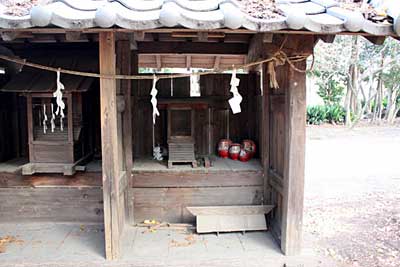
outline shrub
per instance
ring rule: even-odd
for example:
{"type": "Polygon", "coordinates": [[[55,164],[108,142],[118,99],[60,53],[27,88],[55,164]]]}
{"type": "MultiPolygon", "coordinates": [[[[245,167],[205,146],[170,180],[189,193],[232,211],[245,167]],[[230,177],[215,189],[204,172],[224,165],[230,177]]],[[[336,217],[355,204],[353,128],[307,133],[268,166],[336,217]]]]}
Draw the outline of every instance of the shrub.
{"type": "Polygon", "coordinates": [[[342,106],[338,105],[323,106],[317,105],[319,106],[311,106],[307,107],[307,123],[311,125],[319,125],[324,123],[327,122],[334,124],[340,124],[344,123],[346,114],[345,110],[342,106]]]}
{"type": "Polygon", "coordinates": [[[327,117],[326,111],[326,107],[324,106],[311,106],[307,107],[307,123],[313,125],[319,125],[325,122],[327,117]]]}
{"type": "Polygon", "coordinates": [[[333,124],[340,124],[344,123],[345,119],[346,113],[345,109],[342,106],[338,105],[332,105],[326,107],[327,111],[326,112],[326,117],[327,121],[333,124]]]}
{"type": "Polygon", "coordinates": [[[325,79],[323,74],[321,81],[317,82],[317,84],[319,88],[317,92],[317,93],[323,100],[325,105],[329,106],[334,105],[338,105],[343,97],[344,95],[344,88],[342,84],[337,80],[332,77],[326,78],[325,79]]]}

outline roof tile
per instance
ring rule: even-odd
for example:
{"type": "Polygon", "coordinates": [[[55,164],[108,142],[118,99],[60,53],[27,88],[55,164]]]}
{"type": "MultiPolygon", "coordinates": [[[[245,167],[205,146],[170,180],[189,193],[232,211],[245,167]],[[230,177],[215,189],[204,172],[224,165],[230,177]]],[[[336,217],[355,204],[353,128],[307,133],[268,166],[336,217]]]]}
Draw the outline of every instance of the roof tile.
{"type": "Polygon", "coordinates": [[[382,0],[388,7],[386,7],[388,19],[381,23],[364,18],[361,11],[357,9],[358,5],[349,9],[343,8],[343,4],[347,4],[354,0],[84,0],[0,0],[0,28],[8,29],[38,27],[59,27],[73,29],[102,27],[100,28],[119,27],[135,30],[142,30],[166,27],[183,27],[195,29],[242,28],[257,31],[267,31],[283,29],[305,29],[318,32],[357,31],[363,31],[378,35],[395,33],[400,34],[400,7],[392,0],[382,0]]]}

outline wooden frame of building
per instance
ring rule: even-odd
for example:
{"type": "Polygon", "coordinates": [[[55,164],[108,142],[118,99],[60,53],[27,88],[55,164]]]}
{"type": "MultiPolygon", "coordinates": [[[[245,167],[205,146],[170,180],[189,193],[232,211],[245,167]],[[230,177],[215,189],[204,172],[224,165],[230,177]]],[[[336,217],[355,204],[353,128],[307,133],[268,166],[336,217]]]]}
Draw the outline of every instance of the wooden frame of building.
{"type": "MultiPolygon", "coordinates": [[[[138,123],[145,109],[137,110],[143,100],[139,94],[141,81],[118,80],[111,76],[118,74],[132,75],[139,73],[139,67],[151,67],[157,69],[169,67],[224,69],[228,67],[271,57],[281,50],[288,56],[311,55],[318,40],[332,41],[332,36],[341,32],[366,35],[370,40],[378,42],[382,36],[397,36],[398,29],[397,21],[389,27],[363,23],[357,24],[358,13],[344,13],[331,6],[318,5],[317,1],[312,1],[308,4],[324,10],[320,12],[296,14],[289,4],[282,6],[286,15],[279,21],[257,20],[241,13],[232,2],[218,4],[217,13],[224,14],[225,19],[209,14],[210,7],[205,7],[196,18],[184,17],[185,8],[174,1],[153,8],[163,10],[157,18],[140,7],[127,11],[151,17],[138,22],[136,16],[125,18],[117,12],[112,16],[103,10],[113,10],[113,5],[121,5],[118,1],[104,5],[91,7],[87,17],[77,21],[60,15],[61,10],[37,8],[21,27],[12,26],[0,16],[3,45],[15,51],[24,51],[40,42],[50,43],[56,40],[61,43],[48,46],[68,48],[64,43],[75,42],[98,43],[99,74],[112,77],[100,77],[100,111],[102,170],[102,185],[106,259],[116,259],[120,257],[122,236],[126,225],[159,211],[159,217],[174,220],[191,220],[184,207],[192,205],[275,205],[274,209],[268,217],[270,229],[285,255],[296,255],[300,253],[302,240],[302,216],[303,212],[306,109],[306,77],[304,72],[297,71],[288,63],[274,67],[279,88],[271,88],[267,63],[256,69],[250,69],[246,79],[249,87],[253,89],[254,99],[247,102],[247,108],[255,113],[240,120],[252,124],[248,131],[254,136],[258,136],[260,168],[252,170],[221,170],[213,172],[163,172],[135,169],[133,157],[145,138],[138,123]],[[179,219],[172,213],[167,213],[171,206],[179,208],[179,219]],[[318,15],[332,20],[326,26],[318,15]],[[180,203],[171,202],[175,195],[179,195],[180,203]],[[159,203],[149,197],[156,196],[163,198],[159,203]],[[171,5],[180,11],[171,15],[171,5]],[[228,203],[221,198],[234,199],[234,203],[228,203]],[[234,8],[235,17],[226,10],[234,8]],[[48,25],[55,25],[62,28],[49,28],[48,25]],[[205,203],[204,195],[212,201],[205,203]],[[197,195],[193,196],[193,188],[196,188],[197,195]],[[43,15],[39,21],[38,14],[43,15]],[[58,14],[62,19],[56,20],[58,14]],[[172,27],[178,25],[187,27],[172,27]]],[[[207,120],[216,124],[217,113],[209,111],[214,107],[227,108],[227,94],[214,98],[199,99],[211,105],[207,110],[207,120]]],[[[212,124],[208,123],[208,127],[203,127],[208,141],[205,150],[214,152],[216,130],[211,131],[212,124]]],[[[307,64],[303,61],[293,64],[299,69],[305,69],[307,64]]],[[[228,132],[232,118],[228,116],[226,120],[228,132]]],[[[187,103],[194,101],[186,98],[175,100],[187,103]]],[[[66,6],[69,11],[79,7],[66,6]]],[[[10,134],[5,133],[3,138],[9,138],[10,134]]]]}

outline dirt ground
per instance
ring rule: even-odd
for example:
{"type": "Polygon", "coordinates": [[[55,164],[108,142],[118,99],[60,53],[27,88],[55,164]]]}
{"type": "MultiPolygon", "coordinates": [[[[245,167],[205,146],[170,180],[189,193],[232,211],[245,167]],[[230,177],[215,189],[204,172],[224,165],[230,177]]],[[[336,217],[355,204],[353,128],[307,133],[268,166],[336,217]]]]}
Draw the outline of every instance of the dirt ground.
{"type": "Polygon", "coordinates": [[[308,127],[307,132],[304,231],[306,242],[311,242],[319,254],[335,261],[338,266],[383,267],[400,266],[400,133],[400,126],[361,127],[351,130],[338,126],[320,126],[318,127],[308,127]]]}

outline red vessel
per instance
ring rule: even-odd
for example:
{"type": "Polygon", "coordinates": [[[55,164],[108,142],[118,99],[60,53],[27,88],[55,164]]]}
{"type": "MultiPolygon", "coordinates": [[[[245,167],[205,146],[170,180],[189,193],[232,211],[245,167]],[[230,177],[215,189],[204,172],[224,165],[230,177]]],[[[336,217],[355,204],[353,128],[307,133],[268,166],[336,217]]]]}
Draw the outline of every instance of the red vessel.
{"type": "Polygon", "coordinates": [[[255,154],[256,150],[256,146],[254,142],[255,141],[249,140],[243,140],[242,143],[242,147],[243,147],[245,151],[249,152],[249,155],[251,159],[255,154]]]}
{"type": "Polygon", "coordinates": [[[240,151],[241,149],[241,145],[237,143],[234,143],[230,146],[229,151],[229,155],[232,160],[238,160],[239,158],[240,151]]]}
{"type": "Polygon", "coordinates": [[[245,162],[249,161],[251,158],[251,153],[243,148],[240,150],[239,159],[240,161],[245,162]]]}
{"type": "Polygon", "coordinates": [[[227,139],[223,139],[219,141],[218,146],[218,155],[223,158],[228,158],[229,156],[229,147],[231,146],[232,142],[231,140],[227,139]]]}

